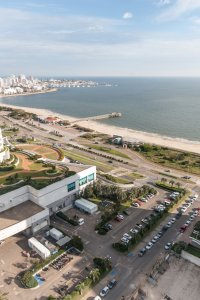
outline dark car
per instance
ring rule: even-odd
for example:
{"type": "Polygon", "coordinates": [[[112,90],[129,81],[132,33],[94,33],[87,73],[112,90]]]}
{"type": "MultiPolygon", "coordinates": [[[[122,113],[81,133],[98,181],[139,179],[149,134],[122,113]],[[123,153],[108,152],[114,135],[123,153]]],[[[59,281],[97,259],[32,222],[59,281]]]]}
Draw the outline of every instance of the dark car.
{"type": "Polygon", "coordinates": [[[167,225],[166,225],[162,227],[162,231],[164,232],[168,230],[168,229],[167,225]]]}
{"type": "Polygon", "coordinates": [[[138,256],[142,257],[146,252],[147,251],[146,248],[143,248],[139,251],[138,256]]]}
{"type": "Polygon", "coordinates": [[[113,226],[112,228],[112,224],[108,223],[104,225],[103,228],[104,229],[107,231],[112,230],[113,226]]]}
{"type": "Polygon", "coordinates": [[[123,213],[124,215],[129,216],[130,214],[131,213],[127,210],[124,210],[123,213]]]}
{"type": "Polygon", "coordinates": [[[182,215],[182,213],[180,212],[176,214],[175,217],[177,219],[179,219],[182,215]]]}
{"type": "Polygon", "coordinates": [[[112,279],[108,284],[107,287],[108,285],[109,289],[111,289],[115,286],[116,286],[117,283],[116,279],[112,279]]]}

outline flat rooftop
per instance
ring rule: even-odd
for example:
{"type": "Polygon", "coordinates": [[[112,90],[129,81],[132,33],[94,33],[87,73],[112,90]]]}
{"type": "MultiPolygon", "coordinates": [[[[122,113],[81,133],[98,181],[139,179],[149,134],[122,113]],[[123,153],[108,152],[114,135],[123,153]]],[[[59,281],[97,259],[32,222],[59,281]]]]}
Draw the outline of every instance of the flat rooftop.
{"type": "Polygon", "coordinates": [[[2,212],[0,212],[0,230],[1,230],[8,227],[13,225],[26,219],[44,210],[42,207],[29,200],[27,201],[22,203],[9,209],[2,212]]]}

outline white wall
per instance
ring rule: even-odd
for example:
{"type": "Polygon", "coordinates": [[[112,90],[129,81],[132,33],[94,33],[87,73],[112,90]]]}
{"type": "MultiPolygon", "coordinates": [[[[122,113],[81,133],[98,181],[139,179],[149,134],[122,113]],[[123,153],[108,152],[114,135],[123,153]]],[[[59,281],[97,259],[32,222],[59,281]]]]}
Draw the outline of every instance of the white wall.
{"type": "Polygon", "coordinates": [[[79,191],[84,188],[88,183],[80,187],[79,184],[79,179],[89,175],[93,173],[95,174],[95,180],[96,178],[96,167],[91,167],[74,175],[52,184],[38,191],[30,187],[29,190],[31,193],[31,200],[34,201],[40,205],[45,207],[50,206],[55,202],[59,201],[59,200],[75,193],[79,191]],[[76,182],[76,189],[71,191],[72,192],[68,192],[67,187],[68,183],[76,182]]]}
{"type": "Polygon", "coordinates": [[[29,191],[28,186],[25,186],[20,188],[5,194],[1,195],[0,198],[0,212],[6,210],[10,208],[26,201],[29,200],[29,191]]]}
{"type": "Polygon", "coordinates": [[[46,209],[42,211],[27,219],[17,223],[4,229],[0,230],[0,240],[2,240],[14,235],[18,233],[23,231],[32,226],[32,224],[39,222],[42,219],[46,217],[47,219],[49,215],[49,213],[48,209],[46,209]]]}
{"type": "Polygon", "coordinates": [[[182,249],[181,256],[181,257],[200,267],[200,258],[197,257],[183,250],[182,249]]]}
{"type": "Polygon", "coordinates": [[[51,206],[55,202],[69,195],[71,195],[79,191],[84,188],[88,183],[82,186],[79,186],[79,179],[94,173],[96,180],[96,167],[92,166],[87,169],[76,174],[72,176],[59,181],[52,184],[42,189],[37,190],[30,186],[25,186],[0,196],[0,212],[6,210],[10,208],[26,201],[30,200],[44,207],[51,206]],[[69,193],[67,189],[67,185],[72,182],[76,182],[76,189],[70,192],[69,193]]]}

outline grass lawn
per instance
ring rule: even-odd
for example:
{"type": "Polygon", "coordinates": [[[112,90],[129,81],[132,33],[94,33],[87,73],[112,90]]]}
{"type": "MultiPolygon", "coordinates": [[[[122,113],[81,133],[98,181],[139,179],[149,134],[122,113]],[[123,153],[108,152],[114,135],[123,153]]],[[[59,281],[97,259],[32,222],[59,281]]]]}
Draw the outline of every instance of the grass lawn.
{"type": "Polygon", "coordinates": [[[106,179],[115,183],[122,184],[130,184],[132,183],[128,180],[124,178],[114,176],[107,174],[100,174],[100,176],[104,177],[106,179]]]}
{"type": "Polygon", "coordinates": [[[186,251],[191,254],[199,258],[200,258],[200,249],[192,245],[188,244],[186,251]]]}
{"type": "Polygon", "coordinates": [[[44,156],[45,157],[49,159],[56,160],[60,157],[59,156],[58,153],[54,151],[54,152],[45,153],[43,154],[44,156]]]}
{"type": "Polygon", "coordinates": [[[108,172],[112,170],[113,168],[101,162],[87,157],[87,156],[80,154],[75,153],[75,150],[73,150],[73,153],[69,151],[64,150],[64,154],[68,157],[74,160],[76,160],[84,164],[89,165],[95,165],[99,171],[108,172]]]}
{"type": "Polygon", "coordinates": [[[133,179],[139,179],[144,178],[144,176],[138,173],[132,172],[133,173],[129,173],[127,176],[133,179]]]}
{"type": "Polygon", "coordinates": [[[33,161],[33,162],[29,167],[31,171],[38,171],[45,168],[45,166],[41,163],[37,163],[33,161]]]}
{"type": "Polygon", "coordinates": [[[161,164],[164,167],[168,167],[184,171],[186,172],[195,174],[200,175],[200,155],[193,153],[181,151],[176,150],[158,146],[146,144],[140,146],[140,151],[139,153],[145,157],[147,159],[155,163],[161,164]]]}
{"type": "Polygon", "coordinates": [[[122,158],[130,159],[130,157],[122,152],[119,151],[111,148],[98,145],[90,144],[86,144],[84,145],[89,147],[100,151],[105,152],[112,155],[118,156],[122,158]]]}

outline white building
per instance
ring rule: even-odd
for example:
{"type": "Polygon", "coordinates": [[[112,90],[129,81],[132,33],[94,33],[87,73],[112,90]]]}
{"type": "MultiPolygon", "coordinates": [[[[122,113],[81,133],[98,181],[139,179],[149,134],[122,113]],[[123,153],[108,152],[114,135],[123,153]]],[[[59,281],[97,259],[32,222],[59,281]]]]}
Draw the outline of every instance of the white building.
{"type": "Polygon", "coordinates": [[[4,138],[2,136],[1,127],[0,129],[0,163],[1,163],[5,160],[9,159],[10,157],[10,152],[8,148],[4,146],[4,138]]]}
{"type": "Polygon", "coordinates": [[[75,206],[81,210],[86,212],[90,214],[94,214],[98,209],[98,206],[95,204],[85,199],[82,198],[75,201],[75,206]]]}
{"type": "Polygon", "coordinates": [[[73,167],[74,172],[77,167],[77,173],[69,177],[54,183],[42,189],[38,190],[28,185],[7,193],[0,196],[0,240],[2,240],[23,231],[28,235],[33,235],[42,228],[49,225],[49,216],[58,211],[64,208],[68,208],[72,207],[80,192],[83,189],[90,183],[96,179],[96,166],[91,167],[87,166],[77,165],[73,167]]]}

